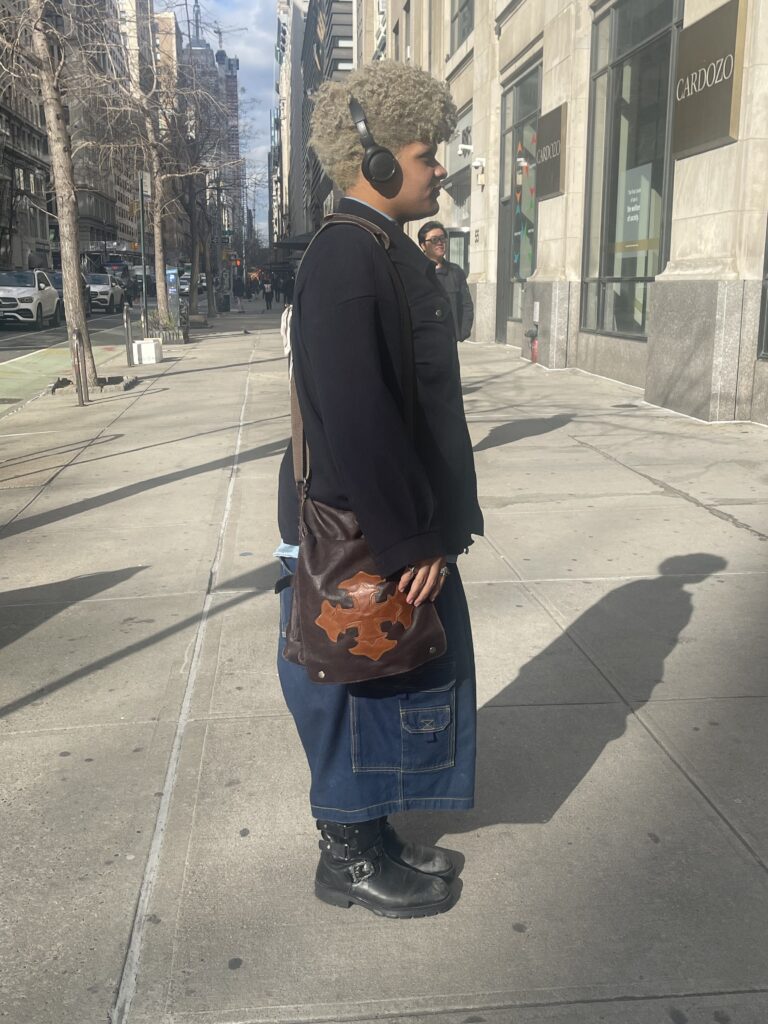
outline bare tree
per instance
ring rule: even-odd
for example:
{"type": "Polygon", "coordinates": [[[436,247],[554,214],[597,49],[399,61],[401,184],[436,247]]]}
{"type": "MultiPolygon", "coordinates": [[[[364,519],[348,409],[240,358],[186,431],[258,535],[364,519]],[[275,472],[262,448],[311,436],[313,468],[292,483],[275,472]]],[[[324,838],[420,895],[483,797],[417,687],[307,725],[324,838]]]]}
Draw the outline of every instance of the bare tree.
{"type": "Polygon", "coordinates": [[[80,276],[78,210],[71,142],[65,99],[65,82],[69,45],[59,8],[49,0],[18,0],[3,19],[0,31],[0,87],[26,89],[33,95],[41,95],[45,118],[59,230],[64,297],[70,346],[74,361],[74,329],[80,330],[85,344],[87,373],[91,385],[97,384],[97,372],[91,346],[80,276]]]}

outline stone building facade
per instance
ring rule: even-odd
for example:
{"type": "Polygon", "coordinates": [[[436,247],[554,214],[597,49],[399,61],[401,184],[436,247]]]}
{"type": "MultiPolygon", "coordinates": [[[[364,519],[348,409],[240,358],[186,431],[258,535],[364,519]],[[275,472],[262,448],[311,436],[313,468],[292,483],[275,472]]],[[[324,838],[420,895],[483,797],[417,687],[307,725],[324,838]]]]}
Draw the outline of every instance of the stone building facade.
{"type": "MultiPolygon", "coordinates": [[[[518,346],[526,359],[532,356],[532,334],[539,361],[552,368],[574,367],[641,387],[649,402],[706,420],[754,420],[768,424],[768,354],[766,232],[768,195],[768,5],[753,0],[461,0],[387,0],[386,57],[415,62],[448,81],[461,115],[457,134],[445,148],[449,195],[442,208],[454,260],[465,264],[476,300],[475,339],[518,346]]],[[[357,25],[357,39],[372,38],[374,28],[357,25]]],[[[380,15],[375,4],[367,3],[368,19],[380,15]]]]}
{"type": "Polygon", "coordinates": [[[38,266],[50,267],[51,252],[47,203],[49,160],[40,96],[19,84],[10,84],[0,95],[0,268],[28,268],[38,266]]]}

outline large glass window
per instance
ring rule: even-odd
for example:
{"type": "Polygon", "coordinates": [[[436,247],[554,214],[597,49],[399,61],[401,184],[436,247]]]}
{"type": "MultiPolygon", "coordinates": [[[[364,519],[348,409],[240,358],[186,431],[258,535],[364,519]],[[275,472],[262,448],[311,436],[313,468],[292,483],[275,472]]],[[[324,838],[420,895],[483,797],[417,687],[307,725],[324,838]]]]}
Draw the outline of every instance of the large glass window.
{"type": "Polygon", "coordinates": [[[502,104],[501,185],[500,206],[497,332],[500,341],[506,332],[505,321],[522,319],[522,292],[525,282],[536,268],[536,141],[540,108],[540,91],[541,69],[538,65],[504,93],[502,104]]]}
{"type": "Polygon", "coordinates": [[[455,51],[473,31],[474,23],[474,0],[451,0],[451,53],[455,51]]]}
{"type": "Polygon", "coordinates": [[[581,329],[643,338],[645,333],[648,285],[665,266],[665,215],[671,194],[672,160],[667,142],[671,115],[674,34],[679,28],[679,0],[622,0],[593,26],[590,161],[587,193],[581,319],[581,329]]]}

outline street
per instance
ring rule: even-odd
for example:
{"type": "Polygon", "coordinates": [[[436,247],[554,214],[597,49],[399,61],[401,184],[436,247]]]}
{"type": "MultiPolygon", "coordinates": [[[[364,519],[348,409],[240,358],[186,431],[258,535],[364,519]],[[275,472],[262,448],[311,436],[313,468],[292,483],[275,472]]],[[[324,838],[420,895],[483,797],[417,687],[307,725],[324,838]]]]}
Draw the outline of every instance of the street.
{"type": "MultiPolygon", "coordinates": [[[[754,424],[706,424],[644,404],[637,389],[573,371],[553,372],[527,363],[509,346],[461,345],[464,392],[487,531],[459,562],[472,617],[478,675],[479,738],[477,802],[473,812],[399,816],[404,835],[447,846],[464,864],[459,902],[443,917],[397,922],[322,905],[312,893],[318,838],[308,809],[306,761],[276,678],[276,471],[289,434],[287,379],[276,312],[219,317],[216,330],[187,345],[166,347],[164,363],[140,368],[137,388],[78,409],[71,398],[45,396],[0,421],[0,792],[6,834],[0,915],[1,1013],[10,1024],[116,1024],[261,1024],[389,1020],[401,1024],[663,1024],[764,1024],[768,1014],[765,937],[768,932],[768,823],[764,751],[768,742],[768,483],[765,428],[754,424]]],[[[110,367],[125,373],[116,349],[110,367]]]]}
{"type": "MultiPolygon", "coordinates": [[[[56,328],[47,328],[41,331],[21,330],[15,325],[7,324],[0,324],[0,363],[27,356],[67,342],[67,331],[66,322],[56,328]]],[[[110,335],[110,341],[115,340],[118,331],[122,337],[122,314],[93,313],[88,317],[89,329],[94,340],[104,334],[110,335]]],[[[135,320],[137,314],[137,306],[132,313],[135,320]]]]}

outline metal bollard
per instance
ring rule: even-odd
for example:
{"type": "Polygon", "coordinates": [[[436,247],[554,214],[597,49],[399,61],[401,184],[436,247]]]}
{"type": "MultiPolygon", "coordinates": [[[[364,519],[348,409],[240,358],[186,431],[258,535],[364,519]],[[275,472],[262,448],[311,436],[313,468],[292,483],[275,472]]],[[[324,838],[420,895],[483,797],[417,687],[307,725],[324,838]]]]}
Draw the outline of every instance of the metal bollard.
{"type": "Polygon", "coordinates": [[[75,343],[76,364],[73,368],[75,372],[76,384],[78,396],[78,404],[82,406],[90,402],[87,378],[87,373],[85,357],[85,349],[81,331],[77,327],[73,331],[73,336],[75,343]]]}
{"type": "Polygon", "coordinates": [[[129,306],[125,305],[123,309],[123,314],[126,352],[127,366],[131,367],[134,365],[132,349],[132,325],[129,306]]]}

